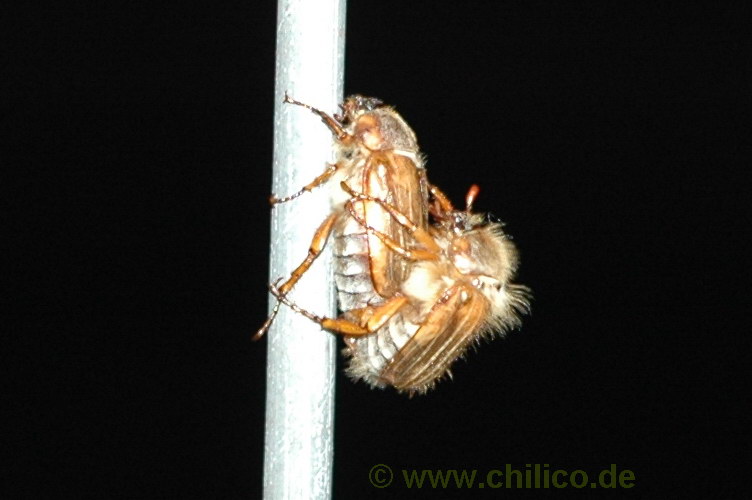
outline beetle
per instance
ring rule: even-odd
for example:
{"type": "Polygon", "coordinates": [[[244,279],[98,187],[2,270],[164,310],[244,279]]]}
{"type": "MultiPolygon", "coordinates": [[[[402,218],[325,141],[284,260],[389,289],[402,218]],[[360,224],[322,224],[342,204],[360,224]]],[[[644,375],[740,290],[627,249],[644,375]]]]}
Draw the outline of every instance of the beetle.
{"type": "MultiPolygon", "coordinates": [[[[285,95],[284,102],[303,107],[318,115],[333,134],[335,140],[336,162],[328,165],[324,172],[298,191],[285,197],[270,196],[271,205],[290,201],[322,185],[331,185],[332,210],[315,232],[307,256],[276,291],[281,296],[286,296],[319,256],[330,236],[334,239],[335,274],[340,310],[345,311],[367,308],[378,317],[400,306],[403,299],[395,296],[408,271],[408,263],[391,251],[381,239],[367,232],[346,210],[347,205],[372,227],[401,245],[406,245],[411,237],[405,228],[389,215],[382,204],[367,199],[353,200],[339,185],[344,182],[373,199],[383,200],[396,207],[421,228],[427,228],[429,187],[414,131],[396,111],[377,98],[354,95],[348,97],[340,107],[342,112],[333,116],[285,95]]],[[[270,315],[253,338],[259,339],[270,327],[279,309],[279,299],[270,315]]]]}

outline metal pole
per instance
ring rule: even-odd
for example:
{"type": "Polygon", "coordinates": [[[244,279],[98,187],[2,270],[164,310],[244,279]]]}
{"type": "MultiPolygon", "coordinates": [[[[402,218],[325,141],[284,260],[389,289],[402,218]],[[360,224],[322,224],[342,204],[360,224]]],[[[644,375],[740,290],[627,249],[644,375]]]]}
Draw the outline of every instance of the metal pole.
{"type": "MultiPolygon", "coordinates": [[[[268,336],[267,390],[264,471],[264,499],[313,498],[322,499],[331,497],[333,445],[334,379],[336,353],[334,336],[324,332],[314,323],[283,306],[268,336]]],[[[345,0],[279,0],[277,32],[273,192],[284,195],[296,191],[323,171],[327,161],[332,160],[332,136],[320,120],[305,109],[282,103],[285,92],[296,99],[333,112],[342,100],[344,58],[345,0]]],[[[330,211],[327,189],[320,189],[272,209],[272,223],[270,275],[272,279],[288,275],[305,257],[314,232],[330,211]]],[[[329,253],[325,252],[298,284],[290,297],[301,306],[317,313],[331,315],[336,312],[329,253]]]]}

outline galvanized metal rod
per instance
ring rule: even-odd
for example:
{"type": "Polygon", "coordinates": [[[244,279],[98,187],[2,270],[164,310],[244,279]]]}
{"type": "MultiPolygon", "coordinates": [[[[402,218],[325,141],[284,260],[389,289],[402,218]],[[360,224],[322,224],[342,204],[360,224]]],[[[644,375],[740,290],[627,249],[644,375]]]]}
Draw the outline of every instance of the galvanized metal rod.
{"type": "MultiPolygon", "coordinates": [[[[331,497],[334,409],[335,339],[312,322],[283,306],[268,336],[267,395],[264,470],[264,498],[268,500],[307,498],[325,499],[331,497]]],[[[279,0],[277,32],[273,192],[282,196],[297,191],[325,169],[327,161],[332,160],[332,136],[318,118],[305,109],[282,102],[285,92],[296,99],[331,112],[342,99],[344,62],[345,0],[279,0]]],[[[286,277],[305,257],[315,230],[330,211],[327,190],[321,189],[274,208],[272,214],[271,257],[270,266],[271,278],[286,277]]],[[[332,315],[336,312],[329,253],[325,252],[296,286],[291,296],[296,303],[319,314],[332,315]]]]}

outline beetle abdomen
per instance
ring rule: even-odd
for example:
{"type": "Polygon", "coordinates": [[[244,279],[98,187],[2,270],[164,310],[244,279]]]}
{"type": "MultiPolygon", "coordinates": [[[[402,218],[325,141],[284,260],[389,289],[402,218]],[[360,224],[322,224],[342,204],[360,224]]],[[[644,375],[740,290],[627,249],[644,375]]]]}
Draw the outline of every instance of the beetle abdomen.
{"type": "Polygon", "coordinates": [[[383,303],[384,299],[375,291],[371,277],[369,257],[368,238],[360,224],[352,218],[348,217],[341,224],[335,234],[333,249],[334,261],[335,284],[338,292],[339,308],[343,312],[383,303]]]}
{"type": "Polygon", "coordinates": [[[384,387],[388,384],[382,380],[381,375],[387,365],[410,339],[418,329],[419,325],[406,320],[404,314],[395,314],[389,322],[373,334],[360,337],[351,337],[347,339],[348,346],[343,353],[350,359],[347,371],[350,376],[355,379],[362,379],[376,387],[384,387]]]}

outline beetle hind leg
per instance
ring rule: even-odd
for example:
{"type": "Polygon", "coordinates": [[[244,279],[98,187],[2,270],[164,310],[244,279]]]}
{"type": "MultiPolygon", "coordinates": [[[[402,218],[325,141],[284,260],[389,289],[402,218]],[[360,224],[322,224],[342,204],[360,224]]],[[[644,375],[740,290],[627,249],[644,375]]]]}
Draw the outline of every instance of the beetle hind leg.
{"type": "Polygon", "coordinates": [[[386,302],[377,306],[370,306],[348,312],[356,318],[358,322],[343,318],[330,318],[317,315],[302,308],[293,302],[285,295],[281,294],[280,290],[276,288],[276,284],[271,284],[270,289],[271,293],[277,297],[279,303],[286,305],[295,312],[317,323],[324,329],[334,333],[349,336],[360,336],[373,334],[393,317],[408,301],[407,297],[399,296],[393,297],[386,302]]]}
{"type": "Polygon", "coordinates": [[[281,278],[271,285],[274,289],[278,291],[276,295],[278,300],[268,318],[254,336],[252,340],[258,340],[267,332],[278,313],[281,301],[280,297],[284,297],[289,292],[308,270],[322,251],[336,221],[339,214],[331,214],[324,221],[316,231],[309,248],[308,254],[304,260],[291,274],[289,279],[278,288],[275,286],[281,279],[281,278]]]}
{"type": "Polygon", "coordinates": [[[405,215],[396,207],[384,200],[361,193],[356,192],[343,181],[340,185],[351,197],[348,204],[351,215],[365,228],[377,236],[388,246],[393,250],[409,259],[435,260],[441,251],[440,247],[432,236],[425,229],[418,226],[405,215]],[[379,231],[369,226],[363,218],[358,215],[353,208],[354,201],[379,203],[397,223],[406,228],[416,241],[422,245],[426,250],[411,250],[405,249],[386,235],[379,231]]]}

